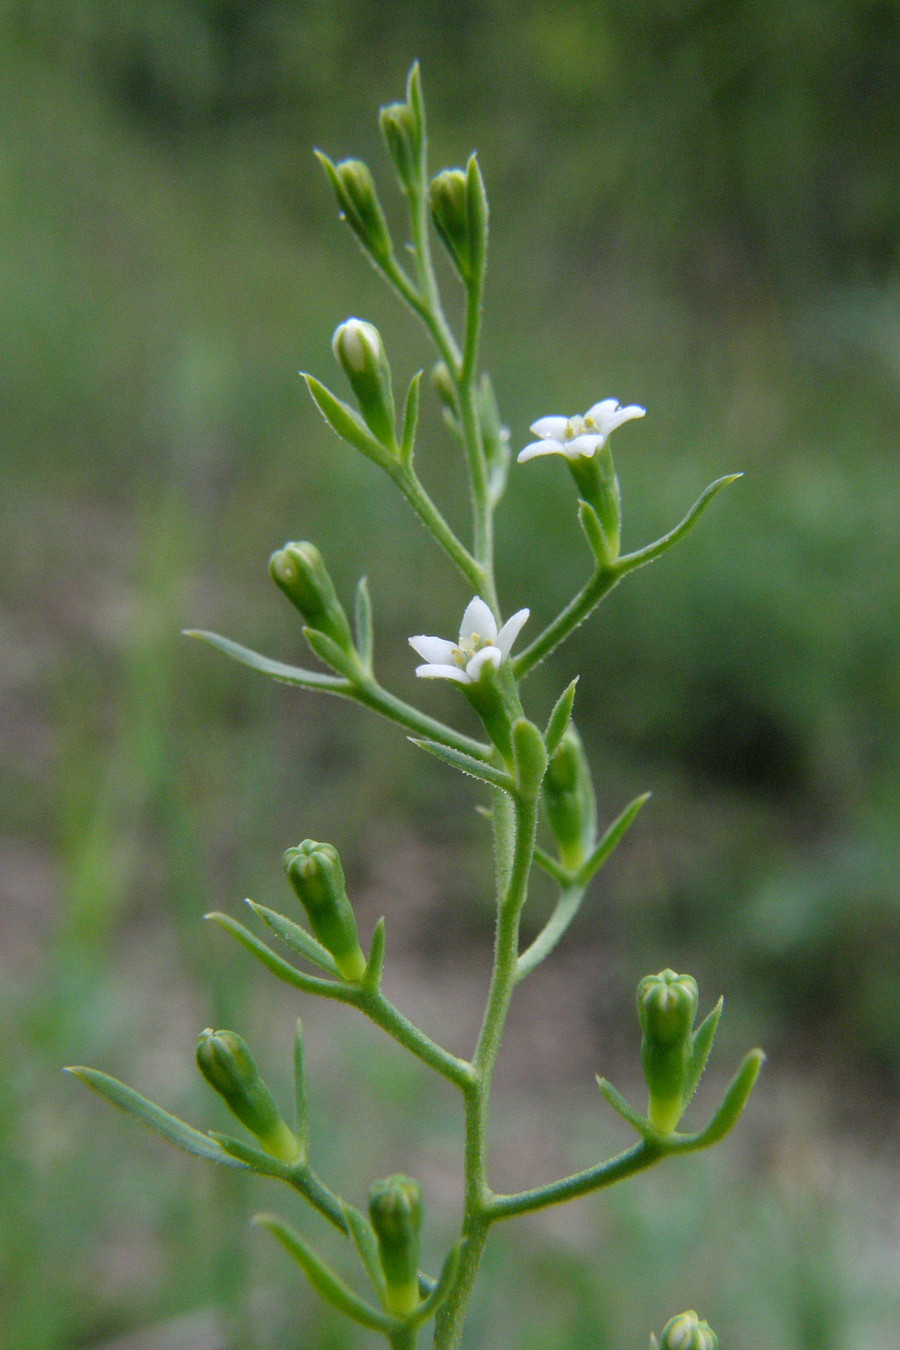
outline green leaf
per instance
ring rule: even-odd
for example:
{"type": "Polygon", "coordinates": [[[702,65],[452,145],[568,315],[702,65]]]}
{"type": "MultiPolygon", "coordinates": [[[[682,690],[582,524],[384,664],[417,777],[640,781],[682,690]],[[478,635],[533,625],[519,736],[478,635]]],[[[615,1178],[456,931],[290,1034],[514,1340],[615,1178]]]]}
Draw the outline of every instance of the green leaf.
{"type": "Polygon", "coordinates": [[[721,1104],[705,1129],[695,1134],[675,1135],[667,1143],[667,1151],[688,1152],[714,1145],[727,1135],[737,1122],[743,1112],[766,1058],[763,1050],[755,1049],[747,1054],[725,1093],[721,1104]]]}
{"type": "Polygon", "coordinates": [[[368,1328],[389,1334],[397,1328],[396,1321],[360,1298],[314,1251],[295,1229],[273,1214],[263,1213],[254,1216],[253,1223],[264,1228],[276,1238],[304,1271],[311,1284],[322,1297],[350,1319],[368,1328]]]}
{"type": "Polygon", "coordinates": [[[620,557],[617,566],[622,574],[645,565],[663,554],[690,531],[720,490],[741,478],[743,473],[734,473],[720,478],[707,487],[682,520],[674,529],[651,544],[635,552],[620,557]]]}
{"type": "Polygon", "coordinates": [[[358,656],[354,653],[348,652],[324,632],[305,625],[302,631],[305,639],[315,654],[325,663],[342,674],[351,685],[355,685],[362,673],[358,656]]]}
{"type": "Polygon", "coordinates": [[[401,461],[408,469],[412,465],[418,419],[421,381],[423,373],[421,369],[413,376],[408,389],[404,409],[400,456],[401,461]]]}
{"type": "Polygon", "coordinates": [[[268,969],[280,979],[308,993],[318,994],[348,1002],[345,996],[345,985],[305,974],[284,960],[262,942],[242,924],[222,912],[211,912],[204,916],[229,932],[268,969]]]}
{"type": "Polygon", "coordinates": [[[82,1066],[68,1066],[66,1070],[120,1109],[133,1116],[169,1142],[186,1152],[212,1162],[233,1166],[246,1165],[231,1157],[213,1138],[182,1121],[118,1080],[100,1071],[82,1066]]]}
{"type": "Polygon", "coordinates": [[[263,1150],[250,1145],[243,1141],[216,1131],[210,1131],[210,1138],[216,1141],[229,1156],[239,1161],[256,1172],[286,1180],[291,1180],[291,1166],[263,1150]]]}
{"type": "Polygon", "coordinates": [[[201,640],[238,662],[281,682],[325,692],[347,693],[350,687],[346,680],[286,664],[263,656],[231,640],[211,632],[200,630],[183,630],[183,635],[201,640]]]}
{"type": "Polygon", "coordinates": [[[557,750],[570,721],[574,699],[579,677],[577,675],[561,694],[552,711],[545,732],[545,740],[547,752],[550,758],[557,750]]]}
{"type": "Polygon", "coordinates": [[[589,858],[580,869],[577,879],[582,886],[587,884],[614,850],[632,823],[642,807],[652,794],[648,792],[636,797],[609,826],[589,858]]]}
{"type": "Polygon", "coordinates": [[[605,1078],[597,1077],[597,1082],[601,1092],[616,1112],[632,1126],[646,1141],[655,1141],[659,1139],[659,1133],[646,1117],[637,1111],[626,1100],[605,1078]]]}
{"type": "Polygon", "coordinates": [[[687,1106],[694,1094],[707,1064],[713,1045],[724,1005],[724,999],[720,997],[717,1003],[695,1032],[692,1039],[691,1055],[683,1091],[683,1106],[687,1106]]]}
{"type": "Polygon", "coordinates": [[[362,988],[367,992],[376,993],[380,990],[385,954],[386,937],[384,917],[380,917],[376,924],[373,934],[371,946],[366,969],[361,982],[362,988]]]}
{"type": "Polygon", "coordinates": [[[361,418],[355,410],[338,398],[312,375],[301,372],[312,397],[326,421],[337,435],[383,468],[389,464],[391,456],[369,432],[361,418]]]}
{"type": "Polygon", "coordinates": [[[333,957],[310,933],[284,916],[248,899],[246,902],[251,908],[287,946],[334,977],[338,977],[339,972],[333,957]]]}
{"type": "Polygon", "coordinates": [[[367,1275],[382,1302],[384,1301],[386,1290],[386,1283],[381,1263],[376,1235],[368,1219],[357,1209],[346,1202],[341,1201],[342,1208],[350,1233],[367,1275]]]}
{"type": "Polygon", "coordinates": [[[366,577],[362,576],[358,583],[355,596],[355,638],[360,659],[367,672],[371,674],[372,670],[374,639],[371,601],[366,577]]]}
{"type": "Polygon", "coordinates": [[[410,737],[411,742],[450,766],[487,784],[512,794],[516,785],[510,775],[484,762],[478,760],[462,752],[428,739],[421,739],[410,737]]]}
{"type": "Polygon", "coordinates": [[[414,1327],[419,1325],[435,1314],[448,1297],[454,1284],[465,1245],[465,1239],[454,1244],[444,1261],[439,1278],[429,1294],[409,1318],[408,1324],[414,1327]]]}
{"type": "Polygon", "coordinates": [[[616,554],[609,540],[597,513],[591,504],[583,500],[579,500],[578,509],[578,519],[592,553],[603,570],[616,564],[616,554]]]}

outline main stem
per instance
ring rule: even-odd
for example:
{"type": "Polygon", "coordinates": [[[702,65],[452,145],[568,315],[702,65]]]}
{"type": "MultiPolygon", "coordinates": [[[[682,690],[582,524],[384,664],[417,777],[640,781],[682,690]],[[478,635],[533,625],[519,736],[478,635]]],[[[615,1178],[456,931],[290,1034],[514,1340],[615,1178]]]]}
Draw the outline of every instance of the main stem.
{"type": "Polygon", "coordinates": [[[487,1180],[487,1133],[491,1082],[512,994],[516,983],[520,915],[527,896],[528,882],[534,854],[538,799],[517,797],[509,810],[509,799],[495,793],[493,821],[498,863],[498,909],[492,977],[481,1030],[472,1063],[476,1077],[465,1090],[465,1211],[462,1233],[466,1243],[454,1289],[436,1317],[434,1350],[457,1350],[460,1344],[467,1308],[492,1219],[491,1204],[492,1195],[487,1180]]]}

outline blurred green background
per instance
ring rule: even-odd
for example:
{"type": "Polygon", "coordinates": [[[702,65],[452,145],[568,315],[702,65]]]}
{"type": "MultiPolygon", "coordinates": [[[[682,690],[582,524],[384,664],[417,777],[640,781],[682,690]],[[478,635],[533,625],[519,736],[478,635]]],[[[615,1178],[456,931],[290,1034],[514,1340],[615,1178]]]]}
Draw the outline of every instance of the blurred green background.
{"type": "MultiPolygon", "coordinates": [[[[63,1062],[96,1063],[205,1127],[224,1123],[192,1063],[196,1033],[206,1024],[238,1026],[256,1050],[265,1076],[285,1093],[293,1017],[303,1011],[314,1083],[314,1148],[324,1174],[359,1204],[372,1177],[400,1168],[423,1176],[436,1249],[459,1211],[457,1103],[360,1021],[272,988],[202,913],[286,900],[279,855],[303,836],[333,840],[342,851],[366,938],[379,913],[388,916],[388,992],[461,1053],[469,1049],[487,973],[489,857],[472,790],[358,711],[272,685],[178,636],[182,626],[213,628],[285,660],[303,659],[297,623],[265,573],[268,554],[290,537],[317,541],[344,596],[369,572],[383,682],[471,729],[451,690],[415,687],[409,632],[452,633],[468,594],[385,483],[322,425],[296,374],[302,367],[341,389],[328,345],[336,323],[356,313],[381,327],[399,385],[432,357],[341,226],[311,148],[369,159],[398,232],[403,228],[374,117],[421,58],[436,171],[478,148],[493,207],[485,354],[516,449],[534,418],[611,396],[649,408],[616,442],[630,548],[669,528],[712,477],[746,470],[681,549],[628,582],[528,686],[538,721],[573,673],[605,818],[648,787],[654,794],[561,951],[521,992],[496,1090],[496,1185],[527,1184],[591,1162],[625,1142],[591,1086],[597,1071],[638,1092],[633,986],[648,969],[691,969],[709,1002],[724,990],[729,1006],[704,1108],[747,1044],[764,1044],[771,1060],[741,1131],[711,1156],[673,1163],[614,1192],[497,1233],[471,1323],[470,1346],[635,1350],[676,1310],[699,1306],[730,1349],[896,1350],[900,1069],[900,726],[897,450],[900,372],[900,9],[888,0],[463,0],[413,4],[395,0],[6,0],[0,8],[0,508],[5,564],[0,575],[3,862],[0,1076],[0,1343],[9,1350],[336,1350],[369,1344],[322,1311],[283,1256],[245,1226],[253,1208],[274,1207],[346,1258],[293,1198],[177,1156],[58,1073],[63,1062]]],[[[515,473],[499,525],[505,610],[531,605],[535,633],[587,572],[568,476],[547,459],[515,473]]],[[[435,407],[423,413],[422,476],[461,524],[465,495],[435,407]]]]}

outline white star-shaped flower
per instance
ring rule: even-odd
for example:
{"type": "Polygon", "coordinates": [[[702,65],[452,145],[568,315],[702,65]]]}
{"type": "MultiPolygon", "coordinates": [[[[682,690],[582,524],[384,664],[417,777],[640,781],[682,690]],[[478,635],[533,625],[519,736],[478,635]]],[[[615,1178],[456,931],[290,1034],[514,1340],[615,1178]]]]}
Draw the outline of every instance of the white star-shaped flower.
{"type": "Polygon", "coordinates": [[[416,673],[419,677],[448,679],[464,684],[477,682],[488,666],[496,671],[508,657],[512,646],[530,612],[527,608],[517,612],[498,630],[496,621],[488,605],[477,595],[468,605],[463,616],[458,643],[437,637],[421,635],[409,638],[409,643],[426,663],[417,667],[416,673]]]}
{"type": "Polygon", "coordinates": [[[546,454],[561,454],[574,461],[580,456],[589,457],[602,448],[613,431],[626,421],[644,416],[646,410],[636,404],[621,408],[616,399],[607,399],[594,404],[583,417],[578,415],[568,418],[561,416],[548,416],[537,420],[529,429],[540,439],[526,446],[517,457],[520,463],[546,454]]]}

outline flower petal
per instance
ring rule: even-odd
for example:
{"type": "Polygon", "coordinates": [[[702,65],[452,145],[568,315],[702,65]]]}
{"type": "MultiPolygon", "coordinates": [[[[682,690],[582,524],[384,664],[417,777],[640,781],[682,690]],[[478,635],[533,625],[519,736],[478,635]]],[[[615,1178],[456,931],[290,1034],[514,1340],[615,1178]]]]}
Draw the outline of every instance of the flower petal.
{"type": "Polygon", "coordinates": [[[496,646],[490,645],[478,651],[469,661],[466,668],[466,675],[468,679],[474,682],[478,680],[485,669],[489,666],[494,670],[498,669],[503,660],[503,654],[496,646]]]}
{"type": "Polygon", "coordinates": [[[417,654],[430,663],[448,664],[452,662],[453,656],[457,646],[449,640],[423,635],[408,638],[409,643],[417,654]]]}
{"type": "Polygon", "coordinates": [[[511,649],[520,631],[530,614],[529,608],[524,608],[510,617],[502,627],[496,638],[496,646],[500,651],[503,660],[507,659],[511,649]]]}
{"type": "Polygon", "coordinates": [[[605,444],[606,436],[602,434],[584,434],[573,439],[565,448],[565,453],[568,458],[574,459],[578,456],[590,457],[605,444]]]}
{"type": "Polygon", "coordinates": [[[475,596],[464,612],[460,630],[460,645],[475,635],[492,643],[497,635],[497,628],[496,621],[489,607],[481,597],[475,596]]]}
{"type": "Polygon", "coordinates": [[[458,666],[435,663],[427,663],[416,668],[416,675],[422,678],[437,678],[451,680],[461,684],[470,683],[472,678],[458,666]]]}
{"type": "Polygon", "coordinates": [[[536,457],[551,454],[566,454],[567,448],[558,440],[545,439],[530,444],[520,451],[517,457],[517,462],[522,463],[536,457]]]}
{"type": "Polygon", "coordinates": [[[566,435],[569,419],[562,416],[551,415],[539,419],[528,428],[539,438],[555,440],[562,442],[566,435]]]}
{"type": "Polygon", "coordinates": [[[609,399],[596,403],[585,415],[585,421],[591,420],[601,435],[608,437],[612,431],[625,422],[634,418],[639,418],[645,416],[646,410],[638,405],[629,405],[621,409],[616,399],[609,399]]]}

